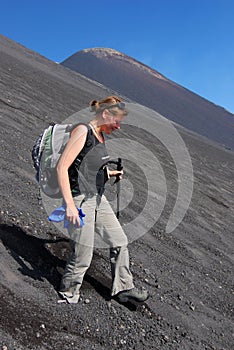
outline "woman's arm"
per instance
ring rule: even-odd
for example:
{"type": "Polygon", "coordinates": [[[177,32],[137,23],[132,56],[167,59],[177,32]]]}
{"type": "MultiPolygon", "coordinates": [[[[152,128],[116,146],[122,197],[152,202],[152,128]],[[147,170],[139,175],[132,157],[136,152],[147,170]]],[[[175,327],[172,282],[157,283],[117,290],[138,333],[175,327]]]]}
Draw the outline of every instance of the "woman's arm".
{"type": "Polygon", "coordinates": [[[72,131],[71,136],[61,156],[57,166],[57,173],[58,181],[64,200],[66,204],[66,215],[69,221],[75,225],[77,222],[78,226],[80,224],[78,212],[73,199],[71,192],[68,171],[68,169],[82,149],[85,143],[87,135],[87,127],[84,125],[79,125],[72,131]]]}

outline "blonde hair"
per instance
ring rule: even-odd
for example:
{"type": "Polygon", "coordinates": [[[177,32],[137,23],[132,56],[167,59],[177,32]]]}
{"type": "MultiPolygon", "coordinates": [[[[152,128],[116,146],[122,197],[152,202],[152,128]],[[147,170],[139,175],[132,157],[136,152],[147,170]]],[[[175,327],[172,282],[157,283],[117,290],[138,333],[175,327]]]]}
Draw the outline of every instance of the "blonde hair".
{"type": "Polygon", "coordinates": [[[107,109],[114,115],[120,114],[127,115],[128,113],[126,109],[125,110],[125,105],[119,97],[112,95],[113,96],[109,96],[102,100],[101,101],[93,100],[89,103],[92,112],[95,112],[96,115],[101,113],[106,109],[107,109]]]}

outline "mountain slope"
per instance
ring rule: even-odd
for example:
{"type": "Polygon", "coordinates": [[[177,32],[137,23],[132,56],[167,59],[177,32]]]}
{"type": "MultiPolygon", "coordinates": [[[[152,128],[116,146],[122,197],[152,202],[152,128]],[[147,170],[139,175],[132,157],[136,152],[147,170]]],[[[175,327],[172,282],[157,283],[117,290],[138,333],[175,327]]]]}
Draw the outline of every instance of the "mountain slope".
{"type": "MultiPolygon", "coordinates": [[[[151,174],[150,165],[154,156],[165,174],[168,192],[165,207],[159,219],[146,234],[129,245],[131,266],[136,286],[148,288],[152,296],[144,305],[120,304],[109,297],[111,282],[108,250],[95,249],[93,260],[82,287],[82,301],[77,305],[58,304],[57,290],[69,251],[69,240],[48,221],[45,208],[37,202],[38,189],[34,177],[35,173],[31,161],[31,148],[40,131],[52,120],[58,123],[87,105],[91,99],[104,97],[110,93],[108,89],[64,67],[54,63],[34,52],[0,35],[0,109],[1,159],[0,266],[0,348],[11,350],[65,350],[90,349],[105,350],[126,348],[135,350],[224,349],[231,350],[233,346],[233,293],[232,289],[233,275],[233,197],[234,154],[184,129],[179,129],[191,156],[194,169],[194,191],[189,209],[183,221],[171,235],[165,232],[166,224],[177,195],[178,183],[176,168],[167,149],[154,136],[145,130],[123,126],[123,130],[112,136],[116,146],[126,140],[130,146],[130,140],[140,145],[152,155],[149,160],[132,148],[123,159],[125,181],[121,183],[121,203],[125,201],[132,185],[134,193],[131,203],[120,212],[120,220],[124,227],[143,211],[148,190],[146,178],[138,163],[144,158],[144,168],[151,174]],[[136,162],[129,161],[130,155],[135,157],[136,162]]],[[[160,198],[161,179],[159,172],[154,179],[156,187],[152,191],[153,198],[160,198]]],[[[107,195],[116,199],[114,186],[109,184],[107,195]]],[[[141,224],[134,226],[133,235],[140,232],[144,224],[143,219],[141,224]]],[[[145,214],[145,220],[154,215],[154,209],[145,214]]],[[[147,130],[148,124],[148,116],[144,116],[147,130]]]]}
{"type": "Polygon", "coordinates": [[[126,55],[115,50],[103,48],[95,48],[80,51],[66,59],[61,64],[71,69],[103,84],[139,103],[151,108],[167,118],[189,129],[214,141],[234,149],[234,115],[222,108],[214,104],[168,79],[156,71],[134,59],[126,55]]]}

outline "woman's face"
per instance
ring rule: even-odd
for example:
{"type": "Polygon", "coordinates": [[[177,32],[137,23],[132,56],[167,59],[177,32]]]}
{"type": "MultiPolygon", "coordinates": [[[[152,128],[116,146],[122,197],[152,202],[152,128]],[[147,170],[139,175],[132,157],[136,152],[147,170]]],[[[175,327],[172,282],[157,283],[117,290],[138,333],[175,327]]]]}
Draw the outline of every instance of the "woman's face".
{"type": "Polygon", "coordinates": [[[120,129],[120,125],[124,118],[124,115],[122,114],[112,115],[109,111],[105,110],[103,114],[104,123],[102,127],[102,131],[107,134],[110,134],[117,129],[117,130],[120,129]]]}

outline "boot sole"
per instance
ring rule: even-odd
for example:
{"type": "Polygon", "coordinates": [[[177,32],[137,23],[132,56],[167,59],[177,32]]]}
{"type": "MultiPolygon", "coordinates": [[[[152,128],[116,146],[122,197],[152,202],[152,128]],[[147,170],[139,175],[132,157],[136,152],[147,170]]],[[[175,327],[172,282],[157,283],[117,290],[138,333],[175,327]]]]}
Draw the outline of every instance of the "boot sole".
{"type": "Polygon", "coordinates": [[[149,298],[149,294],[146,298],[140,300],[136,298],[132,297],[118,297],[119,302],[125,303],[127,302],[134,301],[140,303],[144,302],[149,298]]]}

